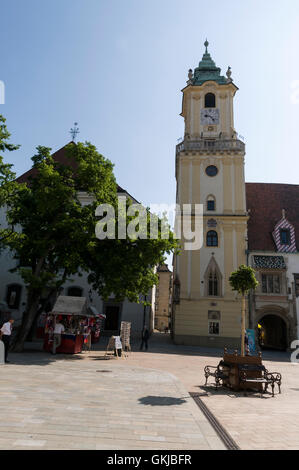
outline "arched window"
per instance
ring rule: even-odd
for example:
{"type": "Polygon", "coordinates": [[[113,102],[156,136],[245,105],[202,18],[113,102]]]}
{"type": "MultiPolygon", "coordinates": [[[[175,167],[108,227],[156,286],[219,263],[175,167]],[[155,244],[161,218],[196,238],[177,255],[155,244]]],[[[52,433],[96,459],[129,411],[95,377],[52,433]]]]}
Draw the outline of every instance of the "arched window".
{"type": "Polygon", "coordinates": [[[216,204],[215,197],[211,195],[209,197],[208,195],[207,202],[207,211],[215,211],[216,209],[216,204]]]}
{"type": "Polygon", "coordinates": [[[212,230],[211,230],[207,232],[207,236],[206,243],[207,241],[207,246],[216,247],[218,246],[218,235],[216,231],[212,230]]]}
{"type": "Polygon", "coordinates": [[[218,297],[222,295],[222,276],[217,263],[215,259],[212,255],[212,257],[207,268],[204,277],[205,289],[205,295],[208,296],[214,296],[212,297],[218,296],[218,297]]]}
{"type": "Polygon", "coordinates": [[[74,286],[70,287],[69,287],[67,293],[68,296],[78,297],[82,297],[83,295],[83,289],[81,287],[77,287],[74,286]]]}
{"type": "Polygon", "coordinates": [[[21,296],[22,286],[18,284],[11,284],[7,286],[6,301],[9,308],[14,309],[18,309],[20,304],[21,296]]]}
{"type": "Polygon", "coordinates": [[[205,96],[205,108],[215,108],[216,106],[216,99],[214,94],[212,93],[207,93],[205,96]]]}

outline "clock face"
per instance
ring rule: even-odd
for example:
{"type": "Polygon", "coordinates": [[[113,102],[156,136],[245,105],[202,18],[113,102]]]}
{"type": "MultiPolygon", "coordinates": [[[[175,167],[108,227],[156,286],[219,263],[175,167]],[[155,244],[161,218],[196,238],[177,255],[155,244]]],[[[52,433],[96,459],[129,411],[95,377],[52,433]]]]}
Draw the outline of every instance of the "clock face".
{"type": "Polygon", "coordinates": [[[219,124],[219,109],[217,108],[205,108],[201,110],[201,124],[207,125],[218,124],[219,124]]]}

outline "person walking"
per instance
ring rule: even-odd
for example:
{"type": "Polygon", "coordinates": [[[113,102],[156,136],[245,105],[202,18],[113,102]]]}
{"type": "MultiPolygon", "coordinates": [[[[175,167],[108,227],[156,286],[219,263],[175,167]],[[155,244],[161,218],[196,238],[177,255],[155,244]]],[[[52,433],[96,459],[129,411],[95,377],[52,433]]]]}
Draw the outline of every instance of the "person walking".
{"type": "Polygon", "coordinates": [[[148,346],[149,332],[146,326],[145,325],[142,331],[142,340],[140,348],[140,350],[143,350],[143,345],[145,345],[145,349],[148,350],[148,346]]]}
{"type": "Polygon", "coordinates": [[[52,353],[55,354],[56,354],[56,349],[60,346],[61,342],[61,336],[62,334],[65,330],[64,325],[58,320],[55,325],[54,332],[53,344],[53,348],[52,353]]]}
{"type": "Polygon", "coordinates": [[[11,317],[7,322],[4,323],[0,331],[1,333],[1,337],[0,339],[3,341],[5,349],[5,363],[9,363],[9,361],[7,360],[10,342],[11,338],[12,328],[14,321],[11,317]]]}

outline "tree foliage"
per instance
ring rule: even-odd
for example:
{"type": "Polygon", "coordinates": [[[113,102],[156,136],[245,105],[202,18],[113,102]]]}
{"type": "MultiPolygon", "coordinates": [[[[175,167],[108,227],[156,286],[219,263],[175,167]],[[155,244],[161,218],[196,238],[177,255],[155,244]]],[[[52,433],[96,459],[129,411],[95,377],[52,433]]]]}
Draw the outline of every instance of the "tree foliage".
{"type": "MultiPolygon", "coordinates": [[[[7,205],[11,204],[16,190],[17,184],[15,181],[15,174],[12,169],[13,165],[8,163],[5,163],[3,153],[6,151],[10,152],[18,149],[20,146],[9,143],[10,135],[7,129],[6,123],[6,119],[0,114],[0,209],[7,205]]],[[[2,240],[6,240],[12,233],[10,229],[6,227],[0,227],[0,249],[2,240]]]]}
{"type": "Polygon", "coordinates": [[[250,267],[245,265],[241,265],[236,271],[231,273],[229,280],[232,289],[243,295],[245,295],[251,289],[256,289],[258,282],[255,277],[255,271],[250,267]]]}
{"type": "MultiPolygon", "coordinates": [[[[97,206],[104,203],[117,207],[117,187],[113,173],[113,164],[97,152],[96,148],[90,143],[72,143],[65,147],[67,162],[61,163],[53,158],[50,148],[39,146],[36,153],[32,158],[32,175],[26,185],[20,185],[12,205],[8,208],[7,217],[10,226],[19,228],[5,243],[12,251],[17,263],[15,270],[21,275],[27,288],[27,303],[22,322],[15,344],[15,350],[22,350],[24,342],[39,312],[50,299],[54,300],[66,280],[77,274],[88,273],[88,280],[101,297],[108,298],[113,293],[117,299],[128,298],[132,301],[139,301],[140,294],[145,295],[158,279],[154,271],[156,265],[164,261],[164,253],[174,251],[178,245],[171,234],[168,240],[161,238],[161,224],[158,239],[134,240],[127,238],[123,240],[98,240],[95,234],[96,219],[95,212],[97,206]],[[86,199],[88,195],[88,202],[83,204],[82,197],[86,199]]],[[[147,210],[148,223],[150,215],[147,210]]]]}
{"type": "MultiPolygon", "coordinates": [[[[140,298],[140,294],[143,296],[148,294],[149,289],[158,282],[158,277],[155,271],[155,267],[165,261],[165,253],[177,252],[179,247],[178,243],[173,234],[168,227],[165,219],[158,219],[158,231],[156,239],[150,239],[150,223],[152,215],[148,208],[146,214],[147,218],[146,235],[146,239],[131,239],[128,235],[126,239],[104,240],[95,239],[91,242],[87,253],[86,268],[89,272],[89,281],[95,290],[105,299],[109,297],[113,291],[117,300],[122,300],[127,297],[131,302],[139,302],[140,298]],[[164,238],[165,232],[170,235],[164,238]]],[[[132,216],[127,216],[127,226],[134,217],[132,216]]],[[[116,216],[116,234],[118,229],[118,220],[116,216]]]]}

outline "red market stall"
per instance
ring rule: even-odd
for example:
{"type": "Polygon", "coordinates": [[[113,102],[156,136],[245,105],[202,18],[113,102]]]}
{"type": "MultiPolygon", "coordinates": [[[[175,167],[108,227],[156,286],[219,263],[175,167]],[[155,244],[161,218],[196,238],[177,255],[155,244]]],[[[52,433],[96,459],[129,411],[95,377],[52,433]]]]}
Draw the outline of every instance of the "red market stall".
{"type": "Polygon", "coordinates": [[[85,297],[59,296],[53,308],[53,311],[47,315],[45,327],[44,346],[44,351],[53,352],[53,346],[55,327],[57,323],[63,325],[64,330],[61,335],[61,343],[56,349],[56,353],[68,353],[72,354],[82,352],[83,348],[90,349],[90,345],[92,338],[92,334],[96,338],[100,338],[100,327],[103,315],[98,314],[94,307],[91,308],[87,306],[87,301],[85,297]]]}

